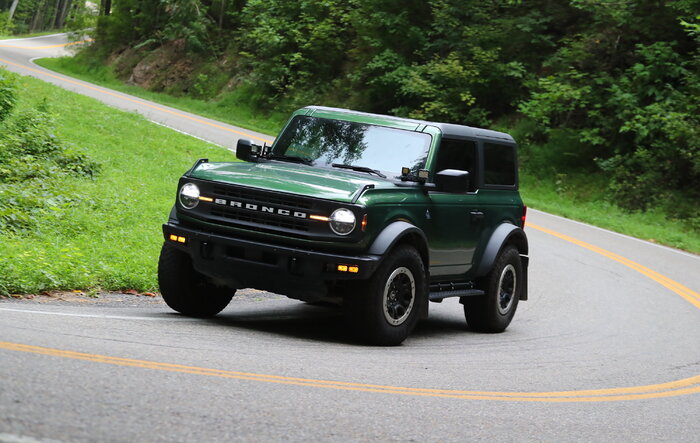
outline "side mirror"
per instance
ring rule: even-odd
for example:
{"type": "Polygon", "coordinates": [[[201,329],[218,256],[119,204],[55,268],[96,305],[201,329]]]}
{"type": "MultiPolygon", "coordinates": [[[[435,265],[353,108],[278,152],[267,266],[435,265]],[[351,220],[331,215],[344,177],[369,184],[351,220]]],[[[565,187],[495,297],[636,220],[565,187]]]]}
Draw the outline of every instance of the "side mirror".
{"type": "Polygon", "coordinates": [[[259,146],[253,145],[251,140],[245,139],[239,139],[236,146],[236,157],[243,161],[250,162],[256,162],[259,155],[259,146]]]}
{"type": "Polygon", "coordinates": [[[469,172],[467,171],[451,169],[447,169],[438,172],[435,177],[436,190],[439,192],[456,193],[466,193],[469,189],[469,172]]]}

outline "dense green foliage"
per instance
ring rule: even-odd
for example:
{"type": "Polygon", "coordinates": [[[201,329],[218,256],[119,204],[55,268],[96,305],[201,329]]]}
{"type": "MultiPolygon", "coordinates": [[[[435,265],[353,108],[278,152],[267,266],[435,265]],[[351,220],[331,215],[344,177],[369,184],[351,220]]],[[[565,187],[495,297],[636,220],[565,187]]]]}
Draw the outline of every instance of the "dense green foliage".
{"type": "MultiPolygon", "coordinates": [[[[234,157],[227,151],[155,124],[138,115],[118,111],[94,100],[28,77],[15,79],[16,105],[3,124],[1,145],[0,175],[0,295],[11,293],[36,293],[44,290],[89,288],[153,290],[156,286],[156,264],[162,237],[160,226],[172,207],[177,179],[199,156],[221,161],[234,157]],[[24,128],[19,133],[9,126],[24,128]]],[[[7,80],[7,72],[0,70],[0,76],[7,80]]]]}
{"type": "Polygon", "coordinates": [[[700,101],[699,0],[662,1],[553,0],[427,0],[300,0],[293,2],[282,0],[114,0],[110,14],[100,18],[93,51],[104,58],[117,54],[117,72],[127,78],[150,67],[161,72],[143,83],[152,89],[210,99],[233,89],[259,109],[278,109],[316,103],[511,130],[524,148],[525,166],[533,175],[543,177],[558,174],[597,174],[606,177],[607,197],[628,211],[663,207],[673,218],[683,218],[700,227],[700,101]],[[190,65],[174,63],[170,70],[164,60],[191,59],[190,65]]]}
{"type": "Polygon", "coordinates": [[[0,0],[0,35],[23,34],[62,29],[66,26],[71,29],[81,29],[88,26],[94,26],[94,19],[90,21],[89,17],[94,17],[95,12],[91,10],[90,3],[82,1],[66,0],[0,0]]]}
{"type": "Polygon", "coordinates": [[[41,102],[34,108],[12,113],[16,100],[16,77],[3,69],[0,69],[0,231],[18,233],[35,229],[38,221],[49,219],[58,220],[79,201],[83,200],[83,196],[79,194],[66,195],[62,191],[60,184],[62,179],[70,177],[93,177],[99,169],[98,165],[88,159],[86,155],[78,150],[64,145],[54,133],[55,127],[54,120],[46,102],[41,102]]]}

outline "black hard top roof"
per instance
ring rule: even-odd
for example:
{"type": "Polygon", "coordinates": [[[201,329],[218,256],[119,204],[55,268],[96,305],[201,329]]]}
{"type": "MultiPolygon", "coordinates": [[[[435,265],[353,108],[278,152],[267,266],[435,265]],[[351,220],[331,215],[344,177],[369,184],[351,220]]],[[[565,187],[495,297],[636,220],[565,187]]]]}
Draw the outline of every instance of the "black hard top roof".
{"type": "Polygon", "coordinates": [[[412,122],[418,125],[425,125],[437,127],[446,136],[499,140],[498,141],[513,143],[516,141],[509,134],[497,131],[461,125],[420,120],[377,114],[368,113],[340,108],[317,106],[308,106],[302,109],[313,111],[322,111],[361,116],[371,118],[373,117],[386,120],[393,120],[405,122],[412,122]]]}

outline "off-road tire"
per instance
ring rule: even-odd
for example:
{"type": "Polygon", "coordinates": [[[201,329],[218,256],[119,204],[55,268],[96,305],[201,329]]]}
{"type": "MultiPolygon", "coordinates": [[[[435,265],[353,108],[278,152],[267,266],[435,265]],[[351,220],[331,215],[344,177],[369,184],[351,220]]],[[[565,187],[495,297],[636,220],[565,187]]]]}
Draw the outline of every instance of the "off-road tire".
{"type": "Polygon", "coordinates": [[[386,257],[370,279],[357,285],[354,291],[345,297],[345,309],[350,326],[359,338],[370,344],[386,346],[393,346],[401,344],[415,327],[421,312],[426,304],[427,290],[426,272],[421,256],[412,246],[399,246],[386,257]]]}
{"type": "Polygon", "coordinates": [[[233,289],[215,286],[203,275],[199,273],[194,269],[189,255],[165,242],[161,250],[158,266],[158,279],[161,295],[168,306],[179,313],[189,316],[202,318],[214,316],[227,306],[235,293],[233,289]]]}
{"type": "Polygon", "coordinates": [[[509,325],[515,313],[523,286],[524,280],[521,258],[516,248],[512,246],[506,246],[495,262],[491,271],[482,281],[485,296],[469,297],[463,298],[465,318],[470,329],[479,332],[499,333],[504,331],[509,325]]]}

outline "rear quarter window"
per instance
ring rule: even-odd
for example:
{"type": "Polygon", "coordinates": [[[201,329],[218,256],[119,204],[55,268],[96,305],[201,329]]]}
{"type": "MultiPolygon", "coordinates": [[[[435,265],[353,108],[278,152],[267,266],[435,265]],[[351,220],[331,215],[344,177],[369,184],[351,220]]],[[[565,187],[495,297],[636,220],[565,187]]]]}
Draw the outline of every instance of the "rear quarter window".
{"type": "Polygon", "coordinates": [[[515,145],[509,145],[490,143],[484,143],[484,185],[512,186],[516,186],[517,168],[515,145]]]}

